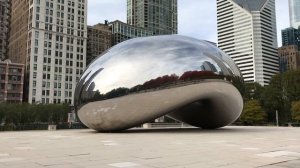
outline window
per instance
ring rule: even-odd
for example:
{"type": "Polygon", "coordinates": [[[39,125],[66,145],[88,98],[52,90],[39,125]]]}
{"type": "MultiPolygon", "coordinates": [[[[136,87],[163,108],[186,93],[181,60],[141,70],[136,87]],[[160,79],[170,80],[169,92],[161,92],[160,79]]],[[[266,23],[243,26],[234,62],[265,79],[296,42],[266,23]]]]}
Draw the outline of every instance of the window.
{"type": "Polygon", "coordinates": [[[37,72],[33,72],[33,77],[35,80],[37,76],[37,72]]]}
{"type": "Polygon", "coordinates": [[[35,31],[35,37],[36,39],[39,38],[39,32],[37,31],[35,31]]]}
{"type": "Polygon", "coordinates": [[[34,50],[34,54],[38,54],[38,48],[35,48],[34,50]]]}

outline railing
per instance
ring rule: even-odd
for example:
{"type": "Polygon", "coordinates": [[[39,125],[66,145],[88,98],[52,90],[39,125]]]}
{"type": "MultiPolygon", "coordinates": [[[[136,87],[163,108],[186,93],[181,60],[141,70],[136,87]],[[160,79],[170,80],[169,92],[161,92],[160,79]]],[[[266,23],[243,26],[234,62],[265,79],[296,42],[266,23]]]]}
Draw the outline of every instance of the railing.
{"type": "Polygon", "coordinates": [[[24,83],[20,80],[8,80],[8,83],[11,84],[16,84],[20,85],[24,83]]]}
{"type": "Polygon", "coordinates": [[[20,97],[7,97],[7,100],[10,101],[21,101],[22,99],[21,95],[20,97]]]}
{"type": "Polygon", "coordinates": [[[141,126],[144,128],[182,128],[193,127],[193,126],[183,123],[146,123],[141,126]]]}
{"type": "Polygon", "coordinates": [[[7,93],[20,93],[24,91],[20,89],[14,89],[12,90],[7,90],[7,93]]]}

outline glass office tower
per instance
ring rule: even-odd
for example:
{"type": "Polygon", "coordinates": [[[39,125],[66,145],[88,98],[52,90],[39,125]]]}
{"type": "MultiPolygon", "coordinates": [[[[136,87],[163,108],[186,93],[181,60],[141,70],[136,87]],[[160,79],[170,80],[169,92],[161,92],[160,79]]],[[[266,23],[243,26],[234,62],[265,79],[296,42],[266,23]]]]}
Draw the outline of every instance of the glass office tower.
{"type": "Polygon", "coordinates": [[[161,1],[153,0],[127,0],[127,23],[136,27],[139,27],[144,28],[151,31],[156,35],[173,34],[177,34],[177,0],[159,0],[161,1]]]}
{"type": "Polygon", "coordinates": [[[300,0],[289,0],[290,16],[290,21],[291,27],[298,28],[300,25],[300,0]]]}

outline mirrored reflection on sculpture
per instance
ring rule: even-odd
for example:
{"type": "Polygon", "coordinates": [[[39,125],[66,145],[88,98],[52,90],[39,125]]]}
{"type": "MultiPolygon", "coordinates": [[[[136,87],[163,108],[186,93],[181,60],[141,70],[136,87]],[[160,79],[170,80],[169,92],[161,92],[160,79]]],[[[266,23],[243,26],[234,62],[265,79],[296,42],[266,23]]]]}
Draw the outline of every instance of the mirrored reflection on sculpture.
{"type": "Polygon", "coordinates": [[[243,101],[240,93],[237,88],[242,88],[243,82],[240,72],[230,57],[220,50],[212,43],[178,35],[166,35],[132,39],[119,44],[113,47],[97,58],[88,66],[77,85],[75,93],[75,103],[77,115],[82,123],[91,128],[100,131],[118,131],[131,128],[165,115],[194,126],[205,128],[216,128],[225,126],[235,121],[239,116],[243,107],[243,101]]]}

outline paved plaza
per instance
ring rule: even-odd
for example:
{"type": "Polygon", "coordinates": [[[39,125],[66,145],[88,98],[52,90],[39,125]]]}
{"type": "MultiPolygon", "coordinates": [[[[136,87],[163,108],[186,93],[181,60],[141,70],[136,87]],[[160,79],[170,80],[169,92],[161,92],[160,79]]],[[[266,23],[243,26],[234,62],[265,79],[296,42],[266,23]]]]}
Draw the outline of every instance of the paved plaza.
{"type": "Polygon", "coordinates": [[[204,130],[192,128],[180,129],[135,129],[119,133],[98,133],[90,129],[76,130],[48,131],[0,132],[0,168],[34,168],[39,167],[56,168],[60,167],[67,168],[81,168],[85,167],[92,168],[163,168],[167,167],[176,168],[213,168],[217,167],[234,168],[251,168],[255,167],[264,168],[300,168],[300,128],[255,127],[227,127],[217,130],[204,130]]]}

